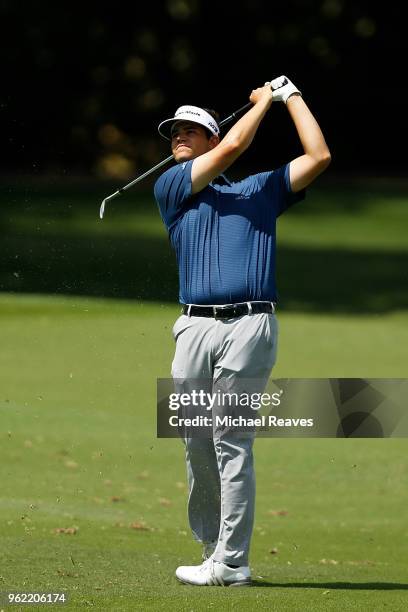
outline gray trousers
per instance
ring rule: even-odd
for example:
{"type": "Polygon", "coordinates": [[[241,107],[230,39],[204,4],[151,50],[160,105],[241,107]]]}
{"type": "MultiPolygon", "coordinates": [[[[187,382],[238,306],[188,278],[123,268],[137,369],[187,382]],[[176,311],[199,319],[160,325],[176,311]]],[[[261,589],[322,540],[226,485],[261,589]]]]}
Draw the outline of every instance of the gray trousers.
{"type": "MultiPolygon", "coordinates": [[[[236,565],[248,565],[249,548],[253,528],[255,500],[255,480],[252,448],[255,435],[220,435],[214,430],[214,435],[208,438],[184,437],[189,490],[188,507],[189,522],[194,538],[203,543],[218,542],[213,557],[217,561],[236,565]]],[[[173,328],[173,335],[176,342],[176,349],[172,367],[172,376],[179,391],[189,391],[196,382],[189,383],[194,379],[206,379],[213,393],[220,384],[224,389],[226,380],[229,389],[239,389],[242,380],[255,379],[258,392],[263,392],[276,359],[277,339],[277,321],[275,315],[262,313],[226,320],[180,315],[173,328]]]]}

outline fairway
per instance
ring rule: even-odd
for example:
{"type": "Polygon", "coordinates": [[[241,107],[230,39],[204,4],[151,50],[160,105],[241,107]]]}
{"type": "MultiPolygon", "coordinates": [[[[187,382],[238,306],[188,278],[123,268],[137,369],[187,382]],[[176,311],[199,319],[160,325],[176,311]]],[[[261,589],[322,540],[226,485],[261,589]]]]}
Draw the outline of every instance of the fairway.
{"type": "MultiPolygon", "coordinates": [[[[256,587],[249,589],[195,588],[177,584],[173,572],[179,564],[199,563],[201,551],[190,536],[186,513],[185,466],[181,441],[156,439],[156,379],[168,376],[174,348],[171,329],[178,312],[175,269],[168,241],[152,203],[140,196],[132,210],[128,201],[111,207],[103,224],[97,221],[99,194],[44,192],[28,199],[16,189],[14,202],[8,200],[0,213],[4,232],[0,303],[0,454],[1,476],[0,511],[0,591],[67,592],[69,602],[61,610],[254,610],[406,610],[408,591],[406,552],[408,540],[406,475],[408,467],[406,439],[293,440],[265,439],[256,441],[257,507],[250,562],[256,587]]],[[[398,191],[364,188],[354,201],[348,189],[312,191],[307,209],[290,212],[279,227],[279,348],[274,377],[406,377],[408,336],[406,226],[408,215],[406,199],[398,191]],[[382,214],[386,200],[389,215],[382,214]]]]}

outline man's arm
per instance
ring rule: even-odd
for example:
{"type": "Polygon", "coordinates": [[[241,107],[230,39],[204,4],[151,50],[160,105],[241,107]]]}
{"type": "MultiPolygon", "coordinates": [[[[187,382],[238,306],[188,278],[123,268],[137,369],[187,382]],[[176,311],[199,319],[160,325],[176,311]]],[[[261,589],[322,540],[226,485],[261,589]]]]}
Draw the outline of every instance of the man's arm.
{"type": "Polygon", "coordinates": [[[320,174],[325,170],[330,163],[331,159],[331,155],[320,128],[318,124],[303,99],[300,95],[294,94],[289,97],[286,103],[289,112],[297,130],[302,145],[304,150],[304,154],[290,162],[290,167],[289,172],[292,192],[298,192],[306,187],[320,174]]]}
{"type": "Polygon", "coordinates": [[[193,161],[191,173],[192,185],[192,194],[197,193],[207,186],[214,178],[224,171],[249,147],[262,120],[269,108],[272,102],[272,93],[270,84],[252,91],[249,99],[254,105],[228,132],[219,144],[211,150],[198,157],[193,161]]]}

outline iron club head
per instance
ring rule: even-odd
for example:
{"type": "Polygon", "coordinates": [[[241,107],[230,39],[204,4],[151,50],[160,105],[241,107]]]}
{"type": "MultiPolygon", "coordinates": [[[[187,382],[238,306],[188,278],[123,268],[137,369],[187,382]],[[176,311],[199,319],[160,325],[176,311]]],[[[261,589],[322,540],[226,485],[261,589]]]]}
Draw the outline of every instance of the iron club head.
{"type": "Polygon", "coordinates": [[[105,198],[102,202],[101,206],[100,207],[100,211],[99,213],[100,219],[103,219],[105,207],[105,205],[107,198],[105,198]]]}

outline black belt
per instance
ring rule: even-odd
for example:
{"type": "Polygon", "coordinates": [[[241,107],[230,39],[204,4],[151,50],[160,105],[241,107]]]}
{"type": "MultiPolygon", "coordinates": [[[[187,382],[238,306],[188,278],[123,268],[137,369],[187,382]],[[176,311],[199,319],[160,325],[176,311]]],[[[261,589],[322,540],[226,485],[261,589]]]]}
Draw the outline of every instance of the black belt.
{"type": "Polygon", "coordinates": [[[235,318],[246,315],[262,313],[268,313],[273,314],[275,311],[275,304],[272,302],[246,302],[244,303],[208,306],[194,305],[183,304],[182,313],[189,316],[212,317],[216,319],[228,319],[235,318]]]}

